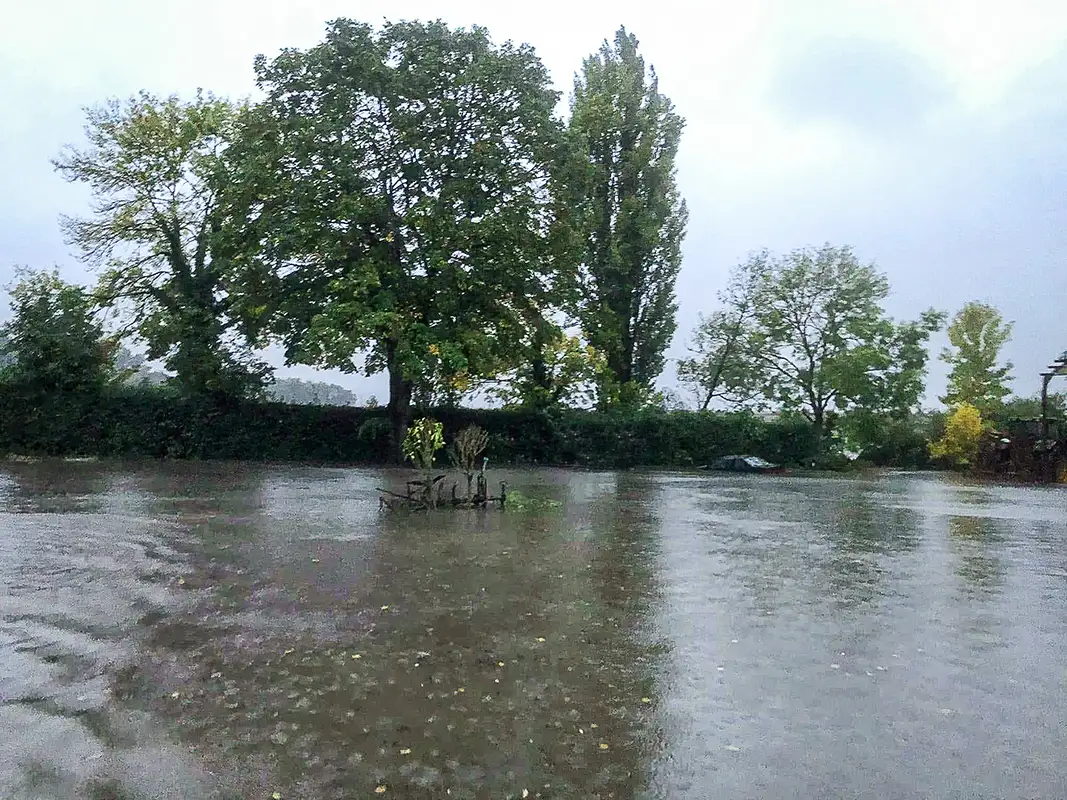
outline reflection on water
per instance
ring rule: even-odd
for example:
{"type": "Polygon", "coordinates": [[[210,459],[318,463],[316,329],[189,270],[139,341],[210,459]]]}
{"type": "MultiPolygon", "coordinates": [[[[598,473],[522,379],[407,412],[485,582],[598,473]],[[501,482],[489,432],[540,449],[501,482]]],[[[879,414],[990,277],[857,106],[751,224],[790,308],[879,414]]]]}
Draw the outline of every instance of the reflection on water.
{"type": "Polygon", "coordinates": [[[1004,540],[999,534],[997,521],[988,518],[952,516],[948,520],[948,528],[951,550],[958,560],[955,572],[965,582],[968,592],[978,599],[989,599],[996,594],[1004,583],[1006,568],[1001,552],[1004,540]]]}
{"type": "Polygon", "coordinates": [[[922,476],[840,479],[535,471],[500,475],[527,497],[559,501],[516,510],[407,515],[378,513],[374,487],[401,476],[381,472],[209,464],[71,464],[10,465],[0,480],[0,797],[414,797],[889,797],[1062,797],[1067,633],[1067,496],[1057,491],[968,485],[922,476]]]}

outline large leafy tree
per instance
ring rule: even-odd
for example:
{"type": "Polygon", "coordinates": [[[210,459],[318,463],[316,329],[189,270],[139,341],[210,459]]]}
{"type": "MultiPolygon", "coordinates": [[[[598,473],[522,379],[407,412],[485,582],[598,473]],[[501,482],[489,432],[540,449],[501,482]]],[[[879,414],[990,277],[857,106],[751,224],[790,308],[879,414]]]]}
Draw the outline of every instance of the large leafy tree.
{"type": "Polygon", "coordinates": [[[931,333],[943,325],[944,315],[930,309],[919,320],[897,325],[884,314],[881,304],[888,293],[888,280],[872,265],[859,263],[850,248],[827,245],[817,249],[800,249],[778,259],[768,258],[761,274],[753,331],[745,348],[765,399],[787,409],[800,411],[820,434],[825,431],[829,413],[849,410],[902,415],[914,410],[923,390],[927,359],[925,344],[931,333]]]}
{"type": "Polygon", "coordinates": [[[127,102],[113,101],[87,111],[86,147],[68,147],[53,163],[66,179],[87,184],[93,195],[92,214],[85,218],[65,218],[62,223],[70,240],[90,264],[101,267],[100,295],[105,305],[125,306],[133,321],[130,329],[146,342],[149,359],[160,359],[176,374],[178,386],[192,395],[241,395],[262,385],[267,368],[255,361],[234,332],[225,261],[219,254],[222,219],[221,188],[229,182],[223,157],[233,134],[236,109],[224,100],[200,93],[190,103],[143,93],[127,102]]]}
{"type": "Polygon", "coordinates": [[[993,306],[977,302],[967,303],[956,315],[947,329],[950,345],[943,350],[941,358],[951,366],[947,391],[942,401],[950,406],[970,404],[986,416],[996,411],[1010,392],[1006,384],[1010,382],[1011,362],[1000,364],[1001,350],[1011,337],[1012,323],[1004,321],[999,311],[993,306]]]}
{"type": "Polygon", "coordinates": [[[0,374],[9,388],[11,398],[25,410],[25,429],[21,432],[24,440],[30,447],[58,453],[75,449],[83,432],[83,423],[99,401],[106,388],[120,376],[115,367],[117,339],[107,336],[96,314],[92,296],[84,288],[63,282],[56,272],[25,271],[11,291],[13,317],[0,331],[7,363],[0,374]]]}
{"type": "Polygon", "coordinates": [[[241,173],[234,192],[235,241],[244,254],[238,272],[248,292],[246,317],[255,330],[281,338],[291,362],[388,373],[394,456],[398,458],[414,387],[434,370],[448,382],[496,373],[515,356],[532,309],[548,305],[560,267],[555,233],[563,229],[551,186],[554,161],[559,158],[561,127],[552,115],[558,96],[531,47],[492,43],[484,28],[452,29],[439,22],[386,24],[380,31],[344,18],[329,24],[325,41],[309,50],[287,50],[272,61],[257,59],[257,79],[267,98],[246,120],[246,146],[236,159],[241,173]]]}
{"type": "Polygon", "coordinates": [[[655,70],[646,69],[636,38],[621,27],[612,44],[605,42],[599,52],[586,59],[575,81],[568,132],[571,144],[584,168],[578,173],[584,258],[584,297],[580,321],[587,341],[604,355],[619,390],[620,402],[647,394],[665,365],[665,351],[676,329],[675,283],[681,264],[681,247],[688,213],[675,183],[675,159],[684,122],[667,97],[660,93],[655,70]]]}

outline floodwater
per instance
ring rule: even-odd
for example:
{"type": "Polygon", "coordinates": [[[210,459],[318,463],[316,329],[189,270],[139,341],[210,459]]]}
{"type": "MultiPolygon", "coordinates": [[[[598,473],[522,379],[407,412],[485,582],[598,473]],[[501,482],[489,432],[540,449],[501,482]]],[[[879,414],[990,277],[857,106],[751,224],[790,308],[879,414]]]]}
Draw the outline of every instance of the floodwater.
{"type": "Polygon", "coordinates": [[[0,467],[0,798],[146,798],[1063,798],[1067,778],[1067,490],[969,485],[945,477],[900,474],[861,478],[770,477],[546,471],[500,473],[520,495],[509,509],[413,514],[379,512],[375,487],[403,478],[386,472],[222,464],[103,464],[54,462],[0,467]]]}

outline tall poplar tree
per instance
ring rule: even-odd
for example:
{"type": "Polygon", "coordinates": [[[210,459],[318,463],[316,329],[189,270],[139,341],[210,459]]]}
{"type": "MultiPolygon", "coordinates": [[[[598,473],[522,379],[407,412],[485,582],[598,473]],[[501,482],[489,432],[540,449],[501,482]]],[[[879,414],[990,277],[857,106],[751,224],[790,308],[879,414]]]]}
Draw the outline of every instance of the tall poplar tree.
{"type": "Polygon", "coordinates": [[[620,28],[612,44],[605,42],[599,52],[586,59],[575,81],[569,126],[570,143],[583,168],[576,171],[580,179],[579,203],[581,232],[584,240],[584,298],[579,315],[585,337],[604,357],[615,382],[615,401],[630,402],[649,390],[665,365],[665,351],[676,329],[675,283],[681,264],[681,247],[687,219],[686,207],[675,183],[675,160],[684,123],[667,97],[660,93],[655,69],[646,67],[635,36],[620,28]]]}

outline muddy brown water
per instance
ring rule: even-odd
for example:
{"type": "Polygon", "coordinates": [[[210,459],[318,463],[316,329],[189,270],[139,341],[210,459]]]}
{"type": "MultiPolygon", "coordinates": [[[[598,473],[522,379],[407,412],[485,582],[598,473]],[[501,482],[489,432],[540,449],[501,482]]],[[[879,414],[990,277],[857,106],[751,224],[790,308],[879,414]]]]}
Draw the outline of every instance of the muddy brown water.
{"type": "Polygon", "coordinates": [[[0,467],[0,798],[479,798],[1063,798],[1067,784],[1067,490],[970,485],[927,475],[821,478],[542,471],[499,473],[522,498],[509,510],[411,515],[379,513],[374,487],[403,477],[382,471],[270,467],[238,464],[41,462],[0,467]]]}

